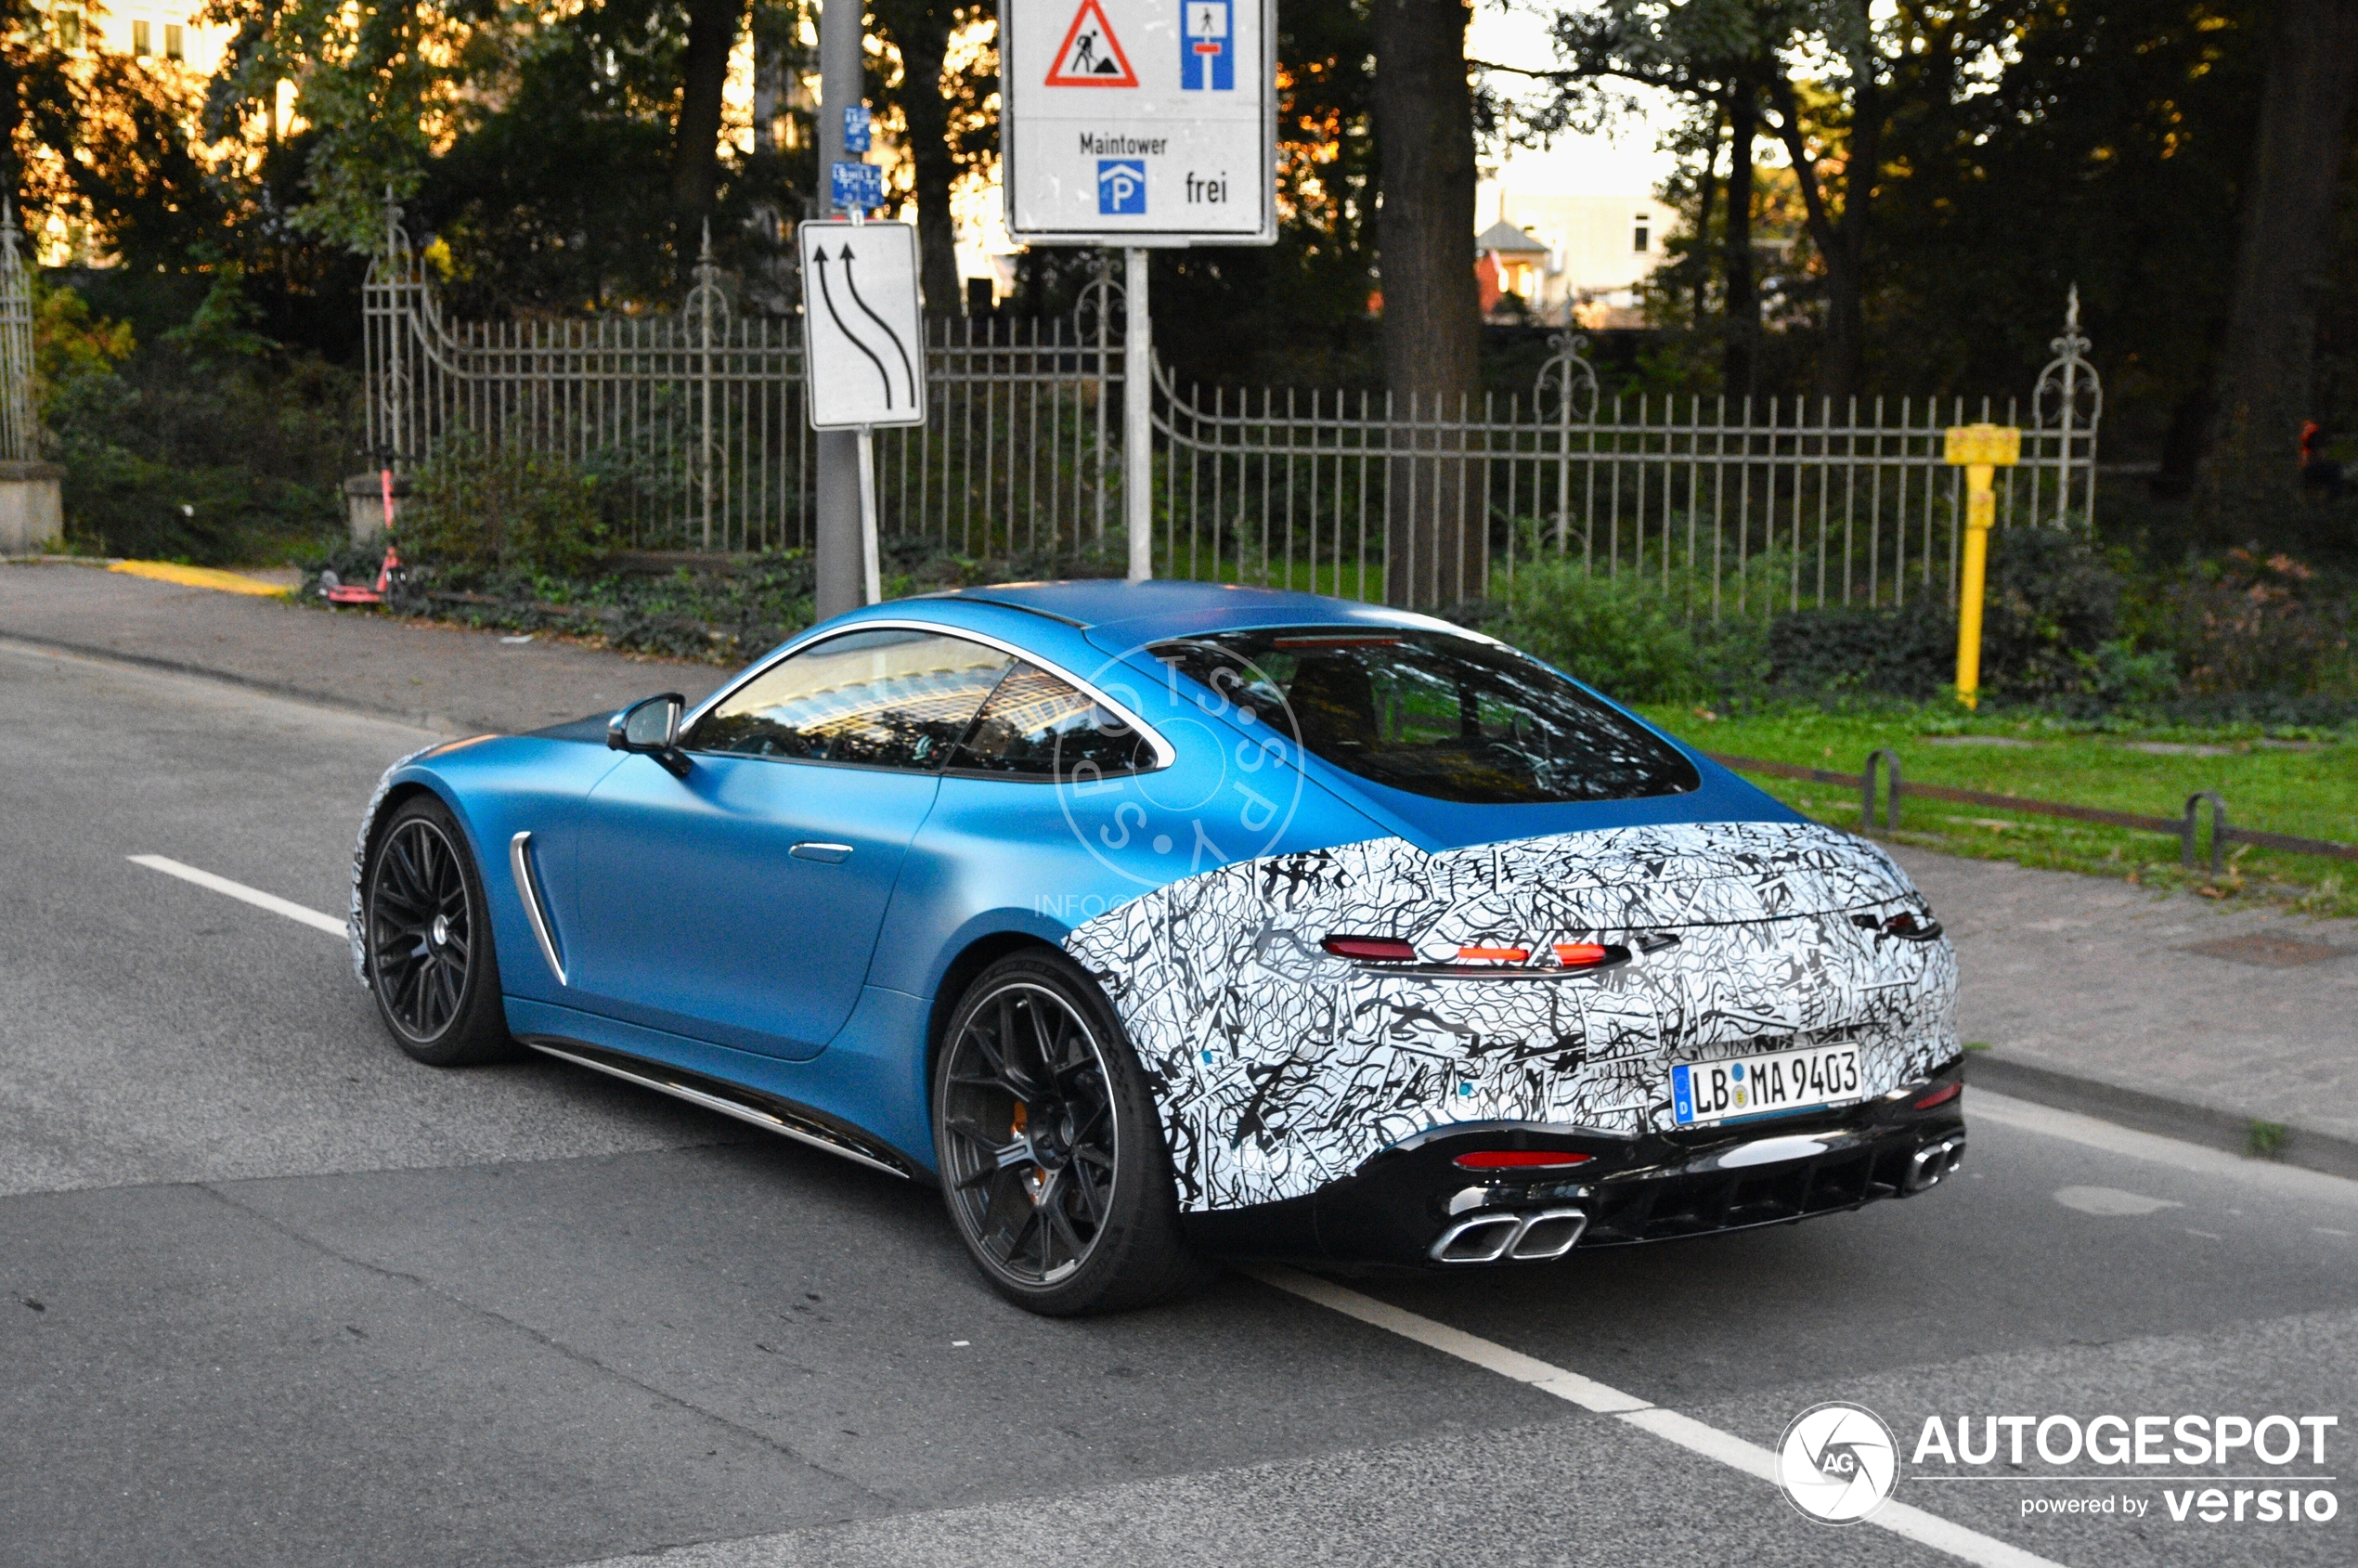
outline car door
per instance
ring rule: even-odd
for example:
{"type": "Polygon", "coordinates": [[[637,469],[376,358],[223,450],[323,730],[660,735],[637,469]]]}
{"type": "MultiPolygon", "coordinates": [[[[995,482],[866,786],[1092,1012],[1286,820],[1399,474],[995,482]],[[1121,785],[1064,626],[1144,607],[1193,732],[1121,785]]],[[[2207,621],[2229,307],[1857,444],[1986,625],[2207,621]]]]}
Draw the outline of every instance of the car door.
{"type": "Polygon", "coordinates": [[[823,1049],[856,1004],[907,846],[935,800],[941,767],[1011,660],[1000,651],[942,632],[893,628],[849,631],[801,650],[755,675],[706,712],[680,741],[690,765],[681,778],[650,756],[631,756],[591,792],[579,839],[581,952],[575,988],[601,1010],[630,1022],[765,1054],[804,1058],[823,1049]]]}

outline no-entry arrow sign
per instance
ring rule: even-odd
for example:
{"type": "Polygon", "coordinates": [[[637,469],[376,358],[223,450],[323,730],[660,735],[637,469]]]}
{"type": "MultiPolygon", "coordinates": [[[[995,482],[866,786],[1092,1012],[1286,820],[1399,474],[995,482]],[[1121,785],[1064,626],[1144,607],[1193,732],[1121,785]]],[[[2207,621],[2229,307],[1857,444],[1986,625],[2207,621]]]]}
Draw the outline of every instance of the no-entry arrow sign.
{"type": "Polygon", "coordinates": [[[820,431],[921,424],[926,418],[925,360],[915,228],[908,224],[806,221],[797,231],[803,281],[807,397],[810,425],[820,431]]]}

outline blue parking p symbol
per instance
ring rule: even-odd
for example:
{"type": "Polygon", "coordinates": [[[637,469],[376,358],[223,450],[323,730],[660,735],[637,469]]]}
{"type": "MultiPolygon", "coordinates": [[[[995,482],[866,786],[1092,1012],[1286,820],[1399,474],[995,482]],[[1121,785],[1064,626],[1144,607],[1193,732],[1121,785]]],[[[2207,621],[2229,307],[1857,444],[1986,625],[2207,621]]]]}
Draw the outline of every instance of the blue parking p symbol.
{"type": "Polygon", "coordinates": [[[1100,215],[1145,215],[1147,212],[1146,171],[1143,160],[1119,159],[1099,159],[1097,169],[1097,184],[1100,215]]]}

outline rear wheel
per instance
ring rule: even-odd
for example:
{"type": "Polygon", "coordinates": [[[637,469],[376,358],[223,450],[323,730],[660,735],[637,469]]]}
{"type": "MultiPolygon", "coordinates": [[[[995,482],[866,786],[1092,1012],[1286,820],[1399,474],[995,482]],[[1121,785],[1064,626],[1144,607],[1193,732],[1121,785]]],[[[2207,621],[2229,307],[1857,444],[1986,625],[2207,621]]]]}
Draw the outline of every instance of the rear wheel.
{"type": "Polygon", "coordinates": [[[398,806],[379,834],[364,875],[364,961],[381,1017],[405,1053],[431,1066],[461,1066],[504,1058],[512,1054],[483,887],[459,825],[438,799],[422,795],[398,806]]]}
{"type": "Polygon", "coordinates": [[[949,1210],[963,1239],[991,1285],[1008,1299],[1036,1313],[1063,1315],[1121,1310],[1164,1299],[1196,1283],[1204,1272],[1180,1241],[1174,1184],[1154,1103],[1118,1020],[1100,991],[1069,962],[1044,952],[1016,954],[991,965],[971,985],[954,1013],[936,1069],[933,1097],[936,1149],[949,1210]]]}

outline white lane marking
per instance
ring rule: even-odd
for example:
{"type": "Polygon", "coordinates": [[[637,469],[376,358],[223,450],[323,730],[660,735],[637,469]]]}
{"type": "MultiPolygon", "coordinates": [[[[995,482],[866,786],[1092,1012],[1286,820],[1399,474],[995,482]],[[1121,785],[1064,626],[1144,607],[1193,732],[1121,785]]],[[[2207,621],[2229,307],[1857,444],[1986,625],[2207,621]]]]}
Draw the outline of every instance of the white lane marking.
{"type": "Polygon", "coordinates": [[[2155,1198],[2121,1189],[2103,1186],[2069,1186],[2055,1190],[2051,1196],[2058,1204],[2087,1214],[2105,1217],[2130,1217],[2148,1215],[2164,1209],[2186,1206],[2181,1202],[2155,1198]]]}
{"type": "MultiPolygon", "coordinates": [[[[1662,1407],[1598,1381],[1311,1275],[1279,1265],[1238,1265],[1240,1271],[1279,1289],[1546,1392],[1592,1412],[1612,1416],[1705,1458],[1774,1485],[1778,1464],[1771,1451],[1672,1409],[1662,1407]]],[[[1983,1568],[2058,1568],[2051,1561],[1900,1502],[1887,1502],[1863,1522],[1983,1568]]]]}
{"type": "Polygon", "coordinates": [[[2105,1152],[2170,1166],[2187,1173],[2238,1181],[2280,1196],[2358,1210],[2358,1181],[2263,1160],[2246,1158],[2217,1149],[2126,1128],[2095,1118],[2002,1095],[1983,1088],[1968,1092],[1965,1108],[1968,1123],[1981,1120],[2071,1142],[2105,1152]]]}
{"type": "Polygon", "coordinates": [[[133,863],[163,873],[341,938],[347,936],[346,922],[255,888],[160,855],[133,855],[126,858],[133,863]]]}

